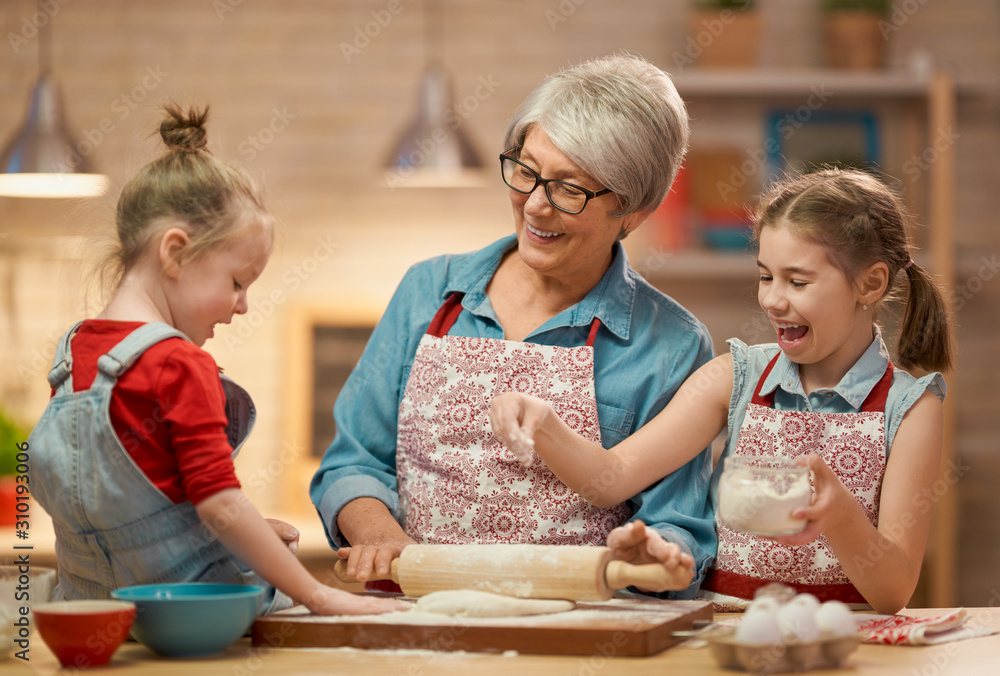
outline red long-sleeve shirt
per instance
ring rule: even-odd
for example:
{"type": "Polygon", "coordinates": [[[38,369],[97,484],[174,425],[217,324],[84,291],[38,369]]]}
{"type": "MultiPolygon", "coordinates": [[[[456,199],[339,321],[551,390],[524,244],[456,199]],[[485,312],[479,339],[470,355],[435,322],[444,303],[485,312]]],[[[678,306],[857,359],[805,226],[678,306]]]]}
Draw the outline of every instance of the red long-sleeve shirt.
{"type": "MultiPolygon", "coordinates": [[[[219,369],[211,355],[188,341],[178,338],[169,338],[150,347],[119,379],[113,391],[109,409],[112,425],[127,452],[152,483],[176,504],[188,499],[195,505],[223,489],[240,486],[231,457],[232,449],[226,435],[225,397],[219,376],[219,369]]],[[[97,375],[97,359],[143,323],[105,320],[85,320],[72,340],[74,391],[87,390],[97,375]]]]}

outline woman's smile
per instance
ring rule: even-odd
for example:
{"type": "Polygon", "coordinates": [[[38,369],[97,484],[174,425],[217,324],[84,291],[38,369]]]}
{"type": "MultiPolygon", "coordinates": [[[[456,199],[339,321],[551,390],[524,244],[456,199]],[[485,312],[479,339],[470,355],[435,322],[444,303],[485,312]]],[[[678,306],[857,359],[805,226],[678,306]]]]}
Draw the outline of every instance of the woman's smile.
{"type": "Polygon", "coordinates": [[[530,234],[543,239],[553,240],[564,233],[549,231],[536,228],[525,222],[526,229],[530,234]]]}

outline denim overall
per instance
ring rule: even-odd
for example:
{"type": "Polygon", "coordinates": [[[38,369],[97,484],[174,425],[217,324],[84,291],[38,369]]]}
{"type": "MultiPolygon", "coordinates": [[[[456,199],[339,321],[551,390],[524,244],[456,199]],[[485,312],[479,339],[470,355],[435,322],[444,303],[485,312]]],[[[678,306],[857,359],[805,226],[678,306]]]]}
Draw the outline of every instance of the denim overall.
{"type": "MultiPolygon", "coordinates": [[[[73,392],[71,340],[79,323],[60,339],[48,380],[55,394],[30,435],[32,494],[54,521],[59,584],[55,592],[55,599],[106,599],[114,589],[128,586],[166,582],[206,582],[259,585],[268,589],[257,612],[270,612],[292,605],[288,596],[278,593],[226,549],[202,523],[190,501],[175,504],[150,482],[121,444],[109,418],[109,405],[116,380],[151,346],[170,337],[188,338],[165,323],[147,323],[131,333],[97,361],[98,372],[89,390],[73,392]]],[[[227,435],[235,455],[251,431],[257,414],[248,393],[225,376],[220,376],[226,396],[227,435]]]]}

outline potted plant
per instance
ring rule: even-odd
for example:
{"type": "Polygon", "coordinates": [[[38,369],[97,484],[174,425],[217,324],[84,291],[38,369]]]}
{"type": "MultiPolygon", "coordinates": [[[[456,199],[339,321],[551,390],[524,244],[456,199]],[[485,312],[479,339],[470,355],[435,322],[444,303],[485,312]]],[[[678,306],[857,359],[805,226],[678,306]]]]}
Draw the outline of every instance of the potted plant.
{"type": "Polygon", "coordinates": [[[17,444],[25,442],[27,438],[27,432],[8,417],[0,407],[0,526],[9,526],[14,525],[16,518],[16,479],[17,455],[19,451],[17,444]]]}
{"type": "Polygon", "coordinates": [[[760,19],[753,0],[697,0],[692,7],[689,36],[683,53],[700,66],[712,68],[751,68],[757,66],[760,29],[760,19]]]}
{"type": "Polygon", "coordinates": [[[885,19],[891,7],[891,0],[824,0],[822,7],[827,65],[834,68],[861,70],[884,68],[888,34],[884,32],[885,19]]]}

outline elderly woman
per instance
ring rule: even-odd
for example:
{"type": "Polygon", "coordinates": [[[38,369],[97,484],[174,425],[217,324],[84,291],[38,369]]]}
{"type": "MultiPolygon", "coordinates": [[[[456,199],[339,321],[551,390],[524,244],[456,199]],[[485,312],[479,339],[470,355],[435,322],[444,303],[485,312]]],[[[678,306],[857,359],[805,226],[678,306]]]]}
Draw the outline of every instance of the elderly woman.
{"type": "Polygon", "coordinates": [[[330,538],[351,574],[362,580],[386,576],[391,561],[410,543],[515,543],[609,545],[619,558],[635,563],[661,562],[673,576],[677,597],[691,597],[715,550],[714,526],[705,500],[712,464],[709,450],[627,502],[608,509],[594,508],[538,462],[525,469],[492,433],[487,416],[493,396],[515,389],[546,399],[572,428],[610,448],[661,411],[685,379],[712,356],[711,340],[701,322],[634,272],[619,240],[640,226],[665,196],[686,150],[688,131],[686,108],[666,74],[637,57],[615,56],[587,62],[547,78],[527,97],[509,124],[499,160],[511,202],[515,234],[472,253],[439,257],[413,266],[404,277],[334,407],[337,434],[311,484],[311,496],[330,538]]]}

